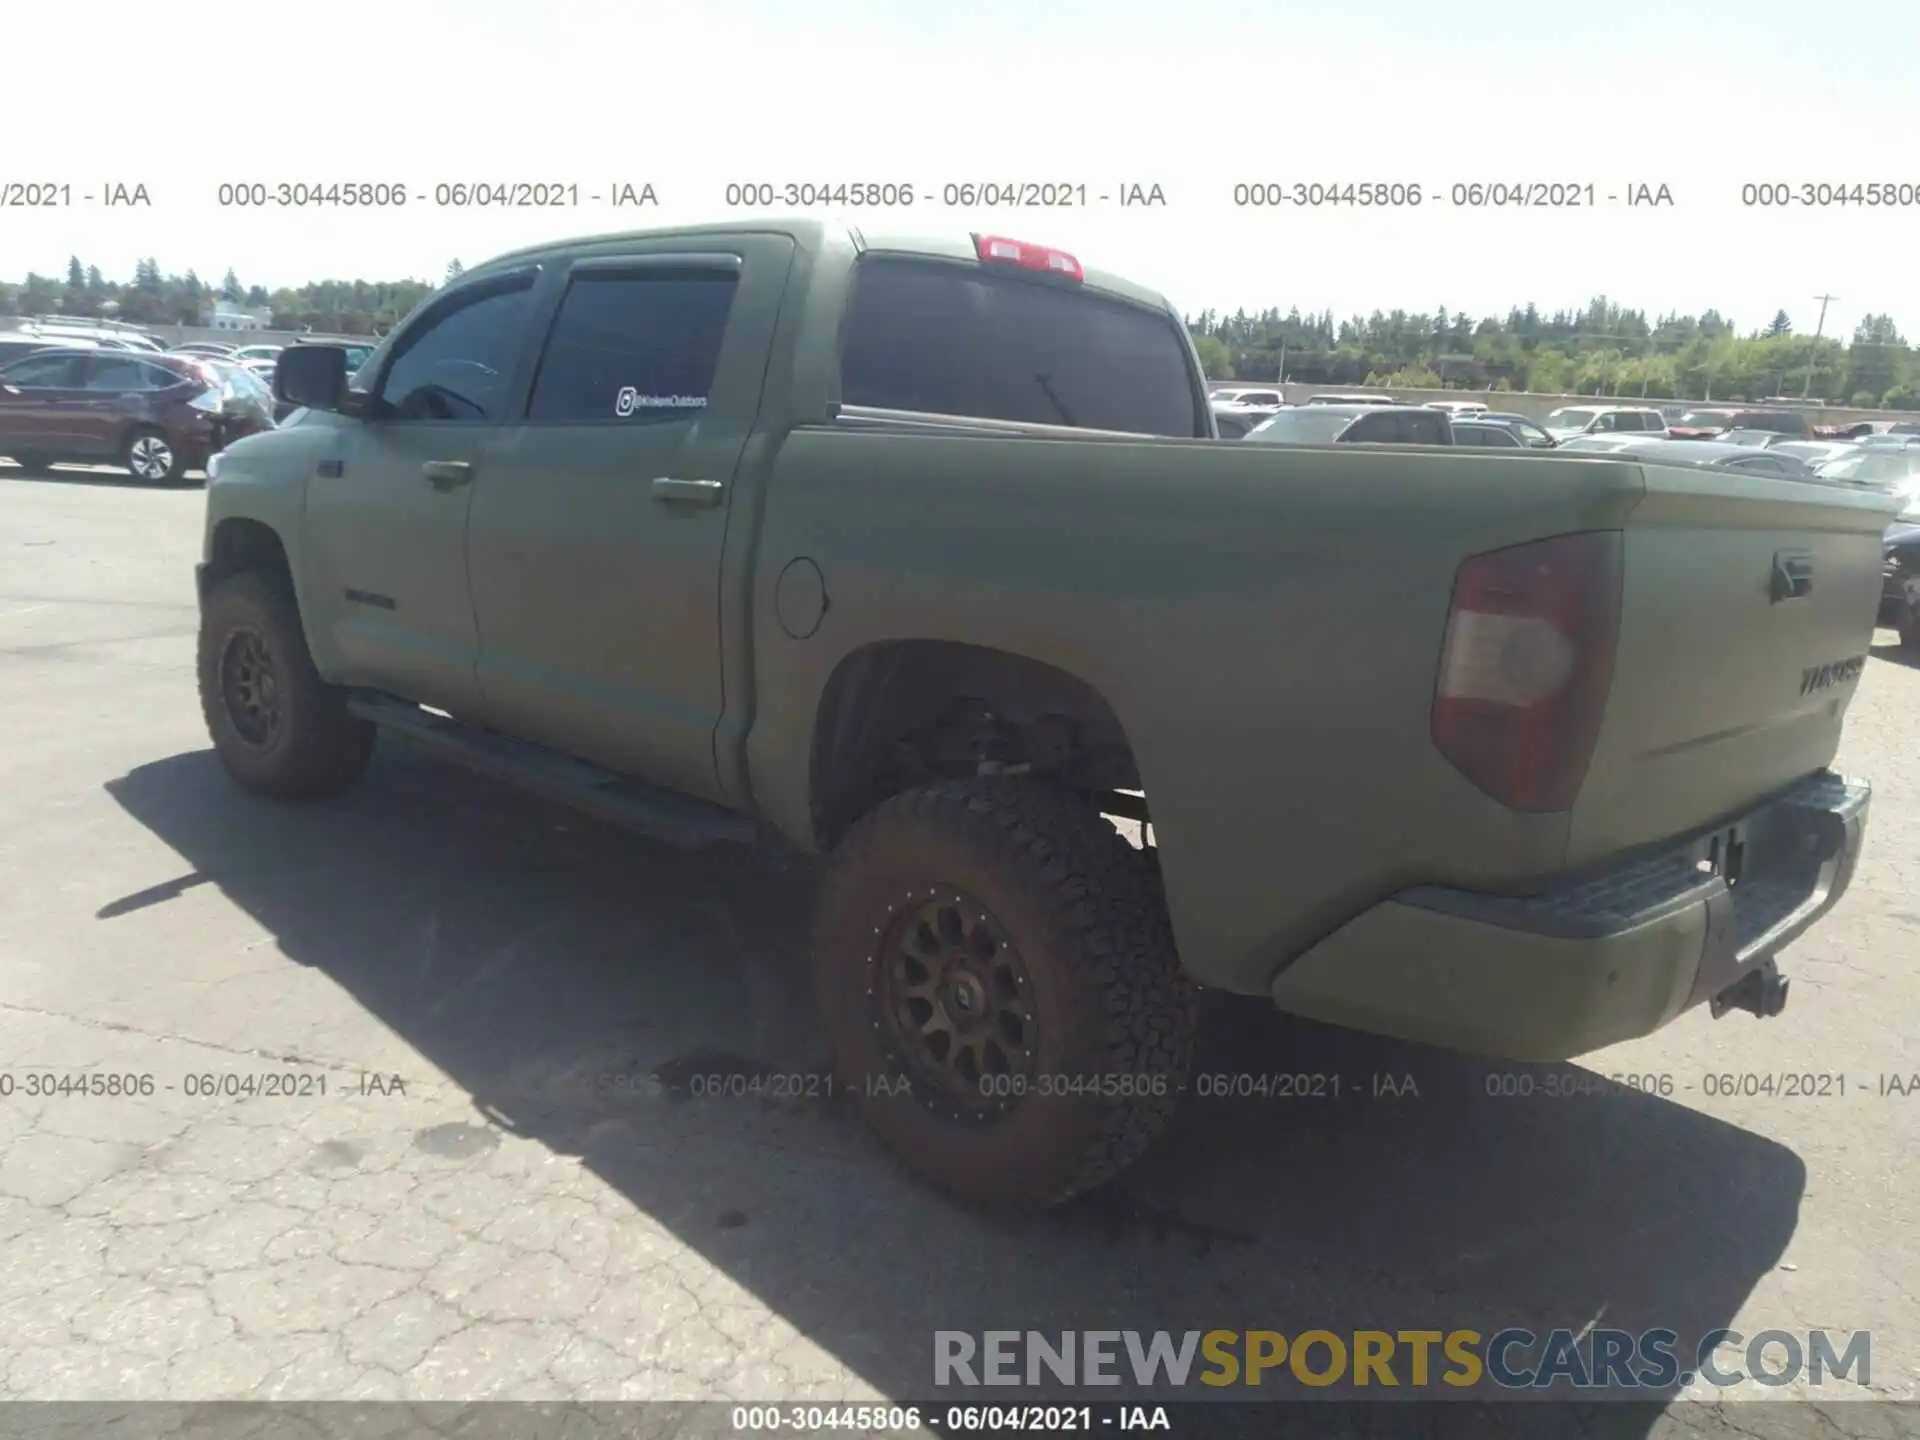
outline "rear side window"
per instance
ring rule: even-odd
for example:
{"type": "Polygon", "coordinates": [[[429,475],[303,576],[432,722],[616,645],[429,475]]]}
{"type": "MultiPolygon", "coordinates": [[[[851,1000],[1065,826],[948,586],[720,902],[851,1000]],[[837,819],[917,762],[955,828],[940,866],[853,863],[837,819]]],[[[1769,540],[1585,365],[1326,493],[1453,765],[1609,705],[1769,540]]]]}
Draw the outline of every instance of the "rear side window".
{"type": "Polygon", "coordinates": [[[1457,443],[1475,446],[1508,447],[1519,447],[1521,442],[1512,431],[1503,426],[1462,424],[1455,426],[1454,435],[1457,443]]]}
{"type": "Polygon", "coordinates": [[[1205,434],[1186,342],[1170,317],[1076,288],[992,273],[971,265],[875,256],[859,264],[844,330],[841,365],[842,400],[850,405],[1182,437],[1205,434]]]}
{"type": "Polygon", "coordinates": [[[732,272],[636,270],[575,274],[556,317],[531,395],[527,418],[538,421],[653,423],[696,419],[707,403],[737,285],[732,272]]]}
{"type": "Polygon", "coordinates": [[[113,354],[100,354],[87,358],[84,387],[92,391],[131,392],[156,390],[183,383],[182,378],[157,366],[144,363],[126,351],[113,354]]]}
{"type": "Polygon", "coordinates": [[[1339,437],[1344,443],[1393,443],[1435,445],[1452,444],[1450,421],[1441,411],[1417,410],[1375,412],[1362,416],[1339,437]]]}

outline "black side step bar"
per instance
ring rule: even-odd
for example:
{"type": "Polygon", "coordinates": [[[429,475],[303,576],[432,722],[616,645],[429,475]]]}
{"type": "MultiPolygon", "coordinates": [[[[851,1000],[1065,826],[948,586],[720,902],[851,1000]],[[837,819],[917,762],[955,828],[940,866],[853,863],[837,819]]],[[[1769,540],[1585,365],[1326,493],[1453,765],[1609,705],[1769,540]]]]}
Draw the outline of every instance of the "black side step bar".
{"type": "Polygon", "coordinates": [[[349,697],[348,708],[356,716],[421,743],[460,765],[685,850],[699,850],[722,844],[751,844],[759,838],[759,828],[750,817],[672,790],[649,785],[531,743],[472,726],[376,691],[357,690],[349,697]]]}

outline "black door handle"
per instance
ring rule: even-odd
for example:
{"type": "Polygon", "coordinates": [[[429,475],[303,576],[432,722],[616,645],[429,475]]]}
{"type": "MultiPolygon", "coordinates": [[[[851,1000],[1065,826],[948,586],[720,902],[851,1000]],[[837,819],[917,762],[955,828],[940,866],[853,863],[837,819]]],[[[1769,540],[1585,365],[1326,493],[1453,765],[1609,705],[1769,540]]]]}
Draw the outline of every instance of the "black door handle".
{"type": "Polygon", "coordinates": [[[423,463],[421,472],[437,491],[445,492],[470,483],[473,477],[473,467],[470,462],[460,461],[430,460],[423,463]]]}
{"type": "Polygon", "coordinates": [[[724,489],[722,482],[702,479],[679,479],[664,477],[651,481],[652,496],[659,502],[678,503],[701,508],[710,508],[718,505],[722,500],[724,489]]]}
{"type": "Polygon", "coordinates": [[[1769,586],[1771,602],[1778,603],[1804,597],[1810,593],[1813,585],[1813,557],[1806,553],[1777,552],[1775,558],[1769,586]]]}

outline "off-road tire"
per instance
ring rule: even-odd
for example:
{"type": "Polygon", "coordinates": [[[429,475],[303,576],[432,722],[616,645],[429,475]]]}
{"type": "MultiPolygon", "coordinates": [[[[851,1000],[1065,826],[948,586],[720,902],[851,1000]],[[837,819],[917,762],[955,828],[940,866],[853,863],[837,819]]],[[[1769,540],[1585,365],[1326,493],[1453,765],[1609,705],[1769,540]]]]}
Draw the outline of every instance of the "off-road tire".
{"type": "Polygon", "coordinates": [[[169,486],[180,484],[187,468],[184,456],[165,432],[151,426],[138,426],[124,437],[119,463],[136,479],[146,484],[169,486]],[[164,473],[144,474],[138,459],[140,446],[155,442],[164,447],[167,463],[164,473]]]}
{"type": "Polygon", "coordinates": [[[1166,1126],[1191,1073],[1199,994],[1180,968],[1158,876],[1085,798],[1029,780],[998,778],[944,783],[894,796],[860,819],[833,854],[823,883],[813,937],[816,992],[839,1086],[883,1143],[923,1178],[963,1201],[995,1210],[1047,1209],[1105,1184],[1141,1157],[1166,1126]],[[1037,1024],[1025,1093],[992,1119],[957,1118],[940,1091],[907,1078],[910,1069],[883,1019],[883,936],[908,906],[942,900],[952,890],[991,912],[1029,976],[1037,1024]],[[1087,1080],[1093,1093],[1069,1093],[1087,1080]]]}
{"type": "Polygon", "coordinates": [[[198,686],[203,715],[218,758],[235,781],[250,791],[281,798],[315,798],[339,794],[350,788],[365,769],[373,749],[376,727],[348,712],[346,690],[323,682],[313,664],[290,585],[279,575],[248,570],[222,579],[202,603],[198,648],[198,686]],[[251,743],[237,723],[228,700],[225,669],[230,645],[242,639],[259,641],[271,670],[279,714],[277,732],[264,743],[251,743]]]}

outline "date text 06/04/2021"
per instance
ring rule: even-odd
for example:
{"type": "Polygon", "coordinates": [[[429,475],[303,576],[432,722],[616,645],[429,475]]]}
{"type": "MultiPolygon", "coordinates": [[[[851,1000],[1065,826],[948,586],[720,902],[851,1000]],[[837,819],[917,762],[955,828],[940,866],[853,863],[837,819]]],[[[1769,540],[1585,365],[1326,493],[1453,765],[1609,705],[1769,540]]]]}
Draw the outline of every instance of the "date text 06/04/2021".
{"type": "Polygon", "coordinates": [[[721,204],[730,209],[903,209],[919,206],[937,206],[952,209],[1005,209],[1166,208],[1169,202],[1166,188],[1159,182],[1124,180],[1097,183],[1068,177],[1049,180],[974,180],[927,183],[865,180],[741,180],[725,184],[721,204]]]}
{"type": "Polygon", "coordinates": [[[635,179],[610,179],[592,182],[561,178],[511,180],[482,177],[418,185],[396,180],[239,180],[220,183],[213,192],[214,204],[223,209],[316,209],[391,210],[420,205],[441,209],[571,209],[593,206],[654,209],[662,202],[653,182],[635,179]]]}

